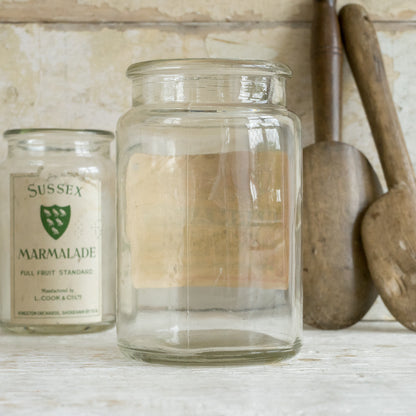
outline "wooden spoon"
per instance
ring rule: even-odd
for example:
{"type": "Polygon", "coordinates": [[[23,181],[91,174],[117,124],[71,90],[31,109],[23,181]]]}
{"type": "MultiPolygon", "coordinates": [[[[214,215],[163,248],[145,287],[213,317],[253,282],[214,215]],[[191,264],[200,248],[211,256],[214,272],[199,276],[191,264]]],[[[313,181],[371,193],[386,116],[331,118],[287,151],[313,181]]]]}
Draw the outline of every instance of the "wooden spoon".
{"type": "Polygon", "coordinates": [[[375,30],[364,8],[357,5],[347,5],[340,11],[340,18],[345,46],[350,64],[358,86],[376,144],[389,190],[389,192],[373,203],[366,213],[362,225],[362,236],[371,274],[385,304],[396,319],[409,329],[416,330],[416,181],[388,84],[382,57],[375,30]]]}
{"type": "Polygon", "coordinates": [[[359,321],[369,309],[375,300],[377,293],[370,276],[360,237],[360,226],[363,212],[383,192],[374,171],[365,157],[355,147],[339,142],[341,135],[341,109],[342,49],[339,29],[334,0],[315,0],[311,51],[312,78],[316,143],[304,149],[304,199],[302,223],[303,284],[304,288],[304,323],[324,329],[337,329],[347,327],[359,321]]]}

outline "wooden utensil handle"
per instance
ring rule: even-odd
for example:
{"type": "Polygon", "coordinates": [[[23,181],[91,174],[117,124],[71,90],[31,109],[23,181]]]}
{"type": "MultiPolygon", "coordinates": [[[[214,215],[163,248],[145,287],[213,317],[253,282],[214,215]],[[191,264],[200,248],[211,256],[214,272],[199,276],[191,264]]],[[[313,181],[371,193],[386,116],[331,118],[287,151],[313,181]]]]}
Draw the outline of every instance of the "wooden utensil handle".
{"type": "Polygon", "coordinates": [[[389,189],[402,182],[415,187],[415,178],[410,158],[406,146],[400,124],[388,84],[382,57],[375,29],[370,20],[366,11],[362,6],[352,4],[343,7],[340,13],[341,29],[345,48],[365,109],[383,168],[387,184],[389,189]]]}
{"type": "Polygon", "coordinates": [[[314,16],[312,24],[311,37],[311,62],[313,105],[314,112],[315,136],[315,141],[322,141],[341,140],[342,96],[342,46],[338,21],[335,8],[336,0],[314,0],[314,16]]]}

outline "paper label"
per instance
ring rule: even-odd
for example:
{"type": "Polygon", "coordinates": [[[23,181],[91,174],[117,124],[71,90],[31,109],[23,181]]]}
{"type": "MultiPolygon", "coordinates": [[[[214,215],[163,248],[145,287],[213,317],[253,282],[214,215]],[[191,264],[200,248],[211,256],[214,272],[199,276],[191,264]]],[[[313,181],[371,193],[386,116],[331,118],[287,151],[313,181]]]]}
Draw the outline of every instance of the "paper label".
{"type": "Polygon", "coordinates": [[[127,167],[126,190],[126,218],[125,235],[130,246],[132,279],[135,288],[153,288],[190,286],[255,287],[286,290],[288,286],[289,260],[289,204],[287,155],[281,151],[259,152],[238,151],[226,153],[170,156],[142,154],[138,153],[132,156],[127,167]]]}
{"type": "Polygon", "coordinates": [[[37,324],[76,324],[97,322],[101,320],[101,187],[100,181],[87,179],[75,175],[60,176],[54,175],[44,179],[36,175],[11,175],[11,319],[12,323],[37,324]]]}

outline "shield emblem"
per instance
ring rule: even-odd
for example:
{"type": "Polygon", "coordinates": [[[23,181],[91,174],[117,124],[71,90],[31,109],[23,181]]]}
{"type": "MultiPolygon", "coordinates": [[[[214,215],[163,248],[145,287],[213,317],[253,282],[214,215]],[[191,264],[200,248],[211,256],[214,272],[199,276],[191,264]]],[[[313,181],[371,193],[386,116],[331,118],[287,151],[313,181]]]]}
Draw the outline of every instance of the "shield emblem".
{"type": "Polygon", "coordinates": [[[69,205],[62,207],[57,205],[49,206],[45,206],[41,205],[40,209],[40,213],[41,219],[43,226],[47,232],[53,239],[57,240],[63,235],[67,228],[69,224],[71,213],[71,209],[69,205]]]}

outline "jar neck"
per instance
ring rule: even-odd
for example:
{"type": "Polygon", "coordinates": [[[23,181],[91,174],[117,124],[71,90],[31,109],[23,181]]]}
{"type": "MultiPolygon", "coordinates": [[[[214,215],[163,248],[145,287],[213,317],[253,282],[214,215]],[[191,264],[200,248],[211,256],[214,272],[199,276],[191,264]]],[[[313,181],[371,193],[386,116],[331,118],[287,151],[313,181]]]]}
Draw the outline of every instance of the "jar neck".
{"type": "Polygon", "coordinates": [[[211,106],[254,104],[269,104],[286,106],[285,78],[274,74],[266,75],[243,75],[239,74],[213,75],[177,74],[160,74],[143,74],[133,77],[133,106],[147,105],[211,106]]]}

